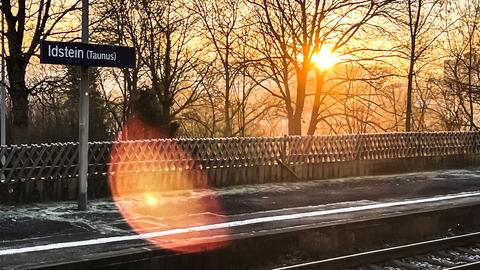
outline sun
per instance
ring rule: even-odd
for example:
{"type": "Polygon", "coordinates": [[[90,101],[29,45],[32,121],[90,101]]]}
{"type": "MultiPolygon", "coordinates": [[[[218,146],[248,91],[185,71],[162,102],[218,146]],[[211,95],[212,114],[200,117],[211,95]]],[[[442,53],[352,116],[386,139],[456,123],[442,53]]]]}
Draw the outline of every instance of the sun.
{"type": "Polygon", "coordinates": [[[339,56],[335,53],[325,48],[323,48],[318,52],[314,53],[311,60],[317,67],[323,70],[324,69],[328,69],[332,67],[336,64],[340,62],[340,60],[339,56]]]}

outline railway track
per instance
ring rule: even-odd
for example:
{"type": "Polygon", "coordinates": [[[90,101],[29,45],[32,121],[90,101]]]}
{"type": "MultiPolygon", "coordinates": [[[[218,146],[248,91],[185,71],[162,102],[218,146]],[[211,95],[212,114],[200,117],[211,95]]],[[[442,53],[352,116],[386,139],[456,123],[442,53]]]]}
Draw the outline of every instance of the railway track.
{"type": "Polygon", "coordinates": [[[273,269],[276,270],[311,270],[316,269],[320,270],[337,269],[362,270],[402,270],[406,269],[411,270],[421,269],[448,270],[480,270],[480,232],[476,232],[467,234],[445,238],[393,247],[349,255],[316,261],[283,267],[273,269]]]}

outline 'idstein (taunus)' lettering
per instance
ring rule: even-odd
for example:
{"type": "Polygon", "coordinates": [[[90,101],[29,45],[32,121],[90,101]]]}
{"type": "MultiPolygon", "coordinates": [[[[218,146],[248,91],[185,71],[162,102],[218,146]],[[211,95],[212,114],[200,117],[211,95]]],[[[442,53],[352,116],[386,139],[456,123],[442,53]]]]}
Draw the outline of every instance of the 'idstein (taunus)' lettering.
{"type": "Polygon", "coordinates": [[[89,50],[87,50],[87,59],[100,60],[116,61],[116,54],[115,52],[109,53],[99,53],[89,50]]]}
{"type": "Polygon", "coordinates": [[[81,49],[77,47],[71,48],[67,46],[62,46],[54,45],[56,46],[48,45],[48,56],[53,57],[67,58],[78,59],[84,59],[86,54],[86,59],[91,60],[99,60],[116,61],[116,52],[108,53],[101,53],[90,50],[86,50],[86,53],[81,49]]]}
{"type": "Polygon", "coordinates": [[[105,45],[67,42],[57,42],[42,40],[40,43],[40,63],[45,64],[56,64],[80,66],[88,67],[92,66],[101,67],[135,68],[136,64],[135,49],[132,47],[128,47],[105,45]]]}
{"type": "Polygon", "coordinates": [[[67,46],[62,46],[54,45],[56,46],[48,45],[48,53],[50,57],[70,58],[83,59],[84,57],[84,51],[80,49],[78,49],[75,45],[74,49],[67,46]]]}

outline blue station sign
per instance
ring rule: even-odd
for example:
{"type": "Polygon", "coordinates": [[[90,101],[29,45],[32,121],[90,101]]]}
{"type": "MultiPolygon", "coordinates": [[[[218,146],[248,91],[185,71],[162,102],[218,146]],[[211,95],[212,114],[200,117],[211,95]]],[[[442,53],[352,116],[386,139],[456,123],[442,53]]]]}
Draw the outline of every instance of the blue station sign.
{"type": "Polygon", "coordinates": [[[43,64],[55,64],[81,66],[109,67],[130,68],[134,68],[136,63],[135,50],[133,47],[128,47],[92,44],[68,42],[54,42],[44,40],[40,42],[40,62],[43,64]]]}

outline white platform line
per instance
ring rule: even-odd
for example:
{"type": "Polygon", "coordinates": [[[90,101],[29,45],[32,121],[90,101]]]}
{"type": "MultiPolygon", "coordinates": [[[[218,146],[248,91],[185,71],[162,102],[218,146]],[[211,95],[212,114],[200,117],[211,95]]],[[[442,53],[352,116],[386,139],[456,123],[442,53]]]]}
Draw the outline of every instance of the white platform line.
{"type": "Polygon", "coordinates": [[[217,229],[237,227],[242,226],[270,222],[292,220],[311,217],[315,217],[335,214],[348,213],[385,208],[403,206],[424,203],[429,203],[442,201],[480,196],[480,191],[473,193],[465,193],[448,195],[422,199],[418,199],[395,202],[382,203],[367,205],[316,211],[301,213],[255,218],[237,221],[205,225],[186,228],[173,229],[169,230],[146,233],[134,235],[111,237],[51,244],[19,248],[0,250],[0,256],[11,255],[33,252],[75,247],[88,246],[117,242],[121,242],[154,238],[192,232],[198,232],[217,229]]]}

